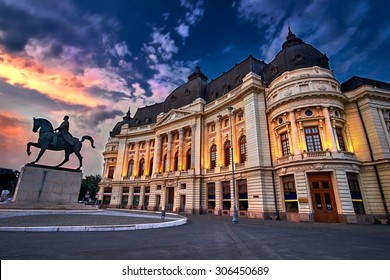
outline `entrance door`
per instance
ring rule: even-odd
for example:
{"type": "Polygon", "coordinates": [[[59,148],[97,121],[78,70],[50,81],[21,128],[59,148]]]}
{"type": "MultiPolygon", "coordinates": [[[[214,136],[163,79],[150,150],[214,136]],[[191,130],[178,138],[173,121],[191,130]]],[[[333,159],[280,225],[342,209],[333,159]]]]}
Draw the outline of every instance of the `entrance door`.
{"type": "Polygon", "coordinates": [[[165,210],[168,211],[173,211],[174,197],[174,188],[172,187],[168,187],[166,188],[167,190],[167,195],[166,206],[165,210]]]}
{"type": "Polygon", "coordinates": [[[314,218],[316,222],[339,222],[339,220],[335,201],[334,194],[331,182],[331,178],[330,173],[314,173],[309,175],[309,181],[314,212],[314,218]]]}
{"type": "Polygon", "coordinates": [[[179,212],[184,212],[185,208],[186,201],[186,197],[185,195],[181,195],[180,198],[180,205],[179,212]]]}

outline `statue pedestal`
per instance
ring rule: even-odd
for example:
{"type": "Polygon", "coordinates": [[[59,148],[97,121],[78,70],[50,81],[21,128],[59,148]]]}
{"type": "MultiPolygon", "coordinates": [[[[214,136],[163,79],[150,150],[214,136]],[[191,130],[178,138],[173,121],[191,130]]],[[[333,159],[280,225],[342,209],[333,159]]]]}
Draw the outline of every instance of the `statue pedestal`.
{"type": "Polygon", "coordinates": [[[72,209],[84,207],[84,205],[78,205],[78,198],[80,190],[82,178],[82,172],[64,168],[57,168],[39,165],[27,165],[22,168],[12,202],[8,204],[8,206],[21,208],[44,209],[72,209]]]}

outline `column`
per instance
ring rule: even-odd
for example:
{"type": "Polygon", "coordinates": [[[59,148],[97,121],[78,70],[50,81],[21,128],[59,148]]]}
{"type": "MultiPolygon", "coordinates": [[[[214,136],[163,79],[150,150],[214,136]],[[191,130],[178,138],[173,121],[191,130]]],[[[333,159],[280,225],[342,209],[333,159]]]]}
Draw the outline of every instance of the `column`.
{"type": "Polygon", "coordinates": [[[184,132],[183,128],[179,128],[179,140],[178,157],[178,163],[179,171],[180,171],[184,170],[183,163],[183,146],[184,136],[184,132]]]}
{"type": "Polygon", "coordinates": [[[194,124],[192,125],[191,126],[191,169],[194,169],[195,165],[195,133],[196,125],[194,124]]]}
{"type": "Polygon", "coordinates": [[[201,148],[201,151],[203,155],[203,161],[201,165],[201,168],[210,169],[210,148],[212,144],[212,143],[209,142],[209,137],[208,139],[209,131],[210,130],[212,123],[210,126],[204,125],[203,130],[203,131],[208,131],[202,135],[203,139],[202,138],[202,143],[204,143],[201,148]]]}
{"type": "Polygon", "coordinates": [[[155,140],[155,144],[154,157],[153,167],[155,171],[155,173],[159,173],[160,171],[161,153],[161,143],[162,139],[161,135],[157,135],[155,140]]]}
{"type": "Polygon", "coordinates": [[[117,158],[114,176],[114,180],[117,181],[121,180],[123,176],[123,169],[127,167],[127,162],[125,162],[126,158],[127,148],[127,139],[120,139],[119,141],[117,158]]]}
{"type": "Polygon", "coordinates": [[[172,170],[171,161],[171,157],[172,141],[172,133],[171,131],[167,133],[168,138],[167,153],[167,162],[166,171],[170,171],[172,170]]]}
{"type": "Polygon", "coordinates": [[[150,173],[149,175],[150,159],[150,140],[147,140],[146,143],[146,149],[145,162],[144,171],[144,175],[147,176],[151,175],[150,173]]]}
{"type": "Polygon", "coordinates": [[[223,151],[222,144],[222,136],[221,125],[222,119],[218,119],[216,123],[217,139],[217,159],[216,166],[219,167],[223,166],[223,161],[222,154],[223,156],[222,149],[223,151]]]}
{"type": "Polygon", "coordinates": [[[214,215],[221,215],[222,205],[222,188],[221,183],[220,181],[216,181],[215,184],[215,199],[216,197],[215,206],[214,215]]]}
{"type": "MultiPolygon", "coordinates": [[[[301,155],[300,144],[300,142],[298,134],[298,130],[295,117],[295,113],[294,111],[290,111],[289,114],[289,118],[291,126],[290,132],[291,138],[290,140],[289,138],[290,144],[290,148],[291,152],[295,155],[301,155]]],[[[279,145],[281,144],[279,143],[278,143],[279,145]]]]}
{"type": "MultiPolygon", "coordinates": [[[[331,123],[329,111],[329,108],[325,107],[323,109],[323,114],[325,118],[325,121],[326,131],[328,131],[328,135],[326,138],[330,137],[331,142],[330,143],[330,147],[327,140],[327,145],[330,151],[333,152],[337,152],[337,147],[335,139],[334,130],[331,123]]],[[[325,138],[324,140],[326,140],[325,138]]]]}
{"type": "Polygon", "coordinates": [[[234,160],[234,164],[239,161],[239,146],[237,142],[238,142],[236,130],[236,120],[237,114],[235,113],[233,113],[232,120],[232,141],[234,142],[230,144],[232,145],[234,154],[232,155],[234,160]]]}
{"type": "Polygon", "coordinates": [[[144,202],[145,190],[145,186],[141,186],[140,197],[139,203],[139,207],[138,207],[139,209],[143,209],[144,202]]]}
{"type": "Polygon", "coordinates": [[[133,172],[133,176],[135,177],[139,175],[138,173],[139,169],[139,156],[140,142],[136,142],[135,145],[136,145],[135,150],[134,165],[133,172]]]}

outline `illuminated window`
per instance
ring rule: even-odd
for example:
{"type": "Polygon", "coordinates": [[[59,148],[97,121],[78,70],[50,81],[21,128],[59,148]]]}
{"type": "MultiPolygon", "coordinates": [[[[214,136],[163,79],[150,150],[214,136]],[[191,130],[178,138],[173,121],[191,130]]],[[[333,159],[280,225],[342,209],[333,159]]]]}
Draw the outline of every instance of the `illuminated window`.
{"type": "Polygon", "coordinates": [[[216,167],[217,153],[217,147],[215,144],[211,146],[210,153],[210,169],[212,169],[216,167]]]}
{"type": "Polygon", "coordinates": [[[174,156],[174,170],[177,171],[179,170],[178,161],[179,155],[178,157],[178,152],[176,152],[174,156]]]}
{"type": "Polygon", "coordinates": [[[214,209],[215,207],[216,196],[215,195],[215,183],[207,183],[207,195],[208,201],[207,206],[208,204],[208,209],[214,209]]]}
{"type": "Polygon", "coordinates": [[[145,163],[145,159],[142,158],[139,163],[139,176],[143,176],[144,174],[145,163]]]}
{"type": "Polygon", "coordinates": [[[238,192],[238,197],[239,201],[238,206],[239,206],[239,210],[247,210],[248,208],[248,202],[247,183],[247,179],[237,180],[238,192]]]}
{"type": "Polygon", "coordinates": [[[353,205],[355,213],[358,214],[365,214],[365,212],[362,195],[360,189],[357,174],[351,173],[347,173],[347,175],[348,183],[351,195],[353,205]]]}
{"type": "Polygon", "coordinates": [[[283,176],[282,179],[283,188],[285,205],[286,209],[286,212],[298,212],[298,203],[296,190],[295,185],[294,175],[290,175],[286,176],[283,176]]]}
{"type": "Polygon", "coordinates": [[[188,171],[191,167],[191,149],[189,149],[188,151],[187,149],[186,158],[186,168],[188,171]]]}
{"type": "Polygon", "coordinates": [[[163,157],[163,168],[162,172],[166,172],[167,170],[167,155],[166,153],[163,157]]]}
{"type": "Polygon", "coordinates": [[[336,128],[336,133],[337,139],[339,146],[339,147],[341,151],[346,151],[343,135],[342,130],[341,128],[336,128]]]}
{"type": "Polygon", "coordinates": [[[231,147],[230,142],[229,140],[225,142],[224,149],[224,157],[225,159],[224,166],[229,166],[231,162],[230,153],[230,149],[231,147]]]}
{"type": "Polygon", "coordinates": [[[239,141],[240,155],[239,161],[240,163],[244,163],[245,162],[247,157],[246,154],[247,156],[246,149],[246,137],[245,135],[241,137],[239,141]]]}
{"type": "Polygon", "coordinates": [[[128,177],[132,176],[134,167],[134,161],[135,160],[131,159],[128,164],[127,174],[127,178],[128,177]]]}
{"type": "Polygon", "coordinates": [[[313,127],[308,127],[304,129],[305,133],[305,134],[307,149],[308,152],[322,151],[322,147],[320,138],[319,131],[317,126],[313,127]]]}
{"type": "Polygon", "coordinates": [[[287,132],[280,135],[281,140],[282,150],[283,156],[291,155],[290,154],[290,148],[288,134],[287,132]]]}
{"type": "Polygon", "coordinates": [[[116,166],[109,166],[108,174],[107,178],[108,178],[112,179],[114,175],[115,167],[116,166]]]}
{"type": "Polygon", "coordinates": [[[152,175],[153,173],[153,162],[154,158],[152,157],[150,160],[149,169],[149,173],[147,174],[152,175]]]}

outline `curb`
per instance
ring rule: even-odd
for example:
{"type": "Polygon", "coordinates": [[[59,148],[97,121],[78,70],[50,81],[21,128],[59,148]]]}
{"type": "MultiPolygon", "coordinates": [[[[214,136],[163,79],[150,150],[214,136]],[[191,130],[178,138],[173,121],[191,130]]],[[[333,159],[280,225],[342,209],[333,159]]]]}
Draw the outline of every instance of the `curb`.
{"type": "MultiPolygon", "coordinates": [[[[69,232],[82,231],[95,232],[102,231],[100,232],[117,231],[125,231],[136,230],[151,229],[164,228],[178,226],[183,225],[187,223],[187,217],[177,215],[178,218],[172,221],[157,223],[132,224],[118,225],[102,225],[80,226],[33,226],[11,227],[0,227],[0,232],[69,232]]],[[[135,217],[140,215],[135,214],[135,217]]]]}

